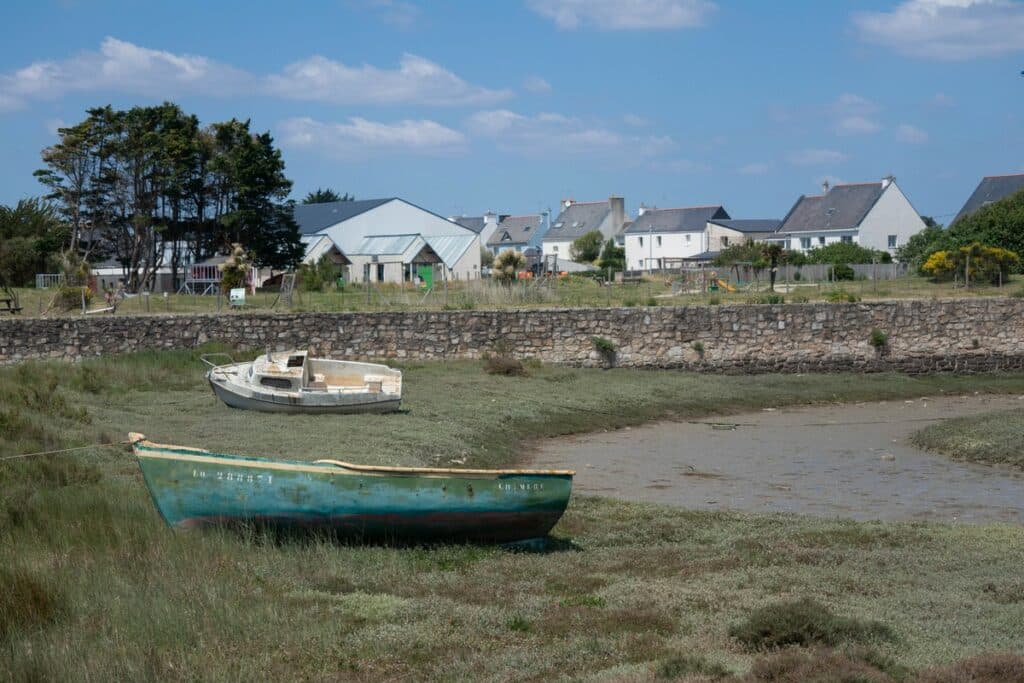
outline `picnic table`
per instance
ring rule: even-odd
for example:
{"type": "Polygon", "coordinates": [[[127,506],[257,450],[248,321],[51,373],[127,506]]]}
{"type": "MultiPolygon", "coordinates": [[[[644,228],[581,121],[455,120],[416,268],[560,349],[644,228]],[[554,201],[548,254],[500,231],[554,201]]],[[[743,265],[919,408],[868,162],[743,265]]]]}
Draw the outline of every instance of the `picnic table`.
{"type": "Polygon", "coordinates": [[[16,299],[10,298],[0,298],[0,311],[5,311],[13,315],[18,313],[23,309],[18,303],[16,299]]]}

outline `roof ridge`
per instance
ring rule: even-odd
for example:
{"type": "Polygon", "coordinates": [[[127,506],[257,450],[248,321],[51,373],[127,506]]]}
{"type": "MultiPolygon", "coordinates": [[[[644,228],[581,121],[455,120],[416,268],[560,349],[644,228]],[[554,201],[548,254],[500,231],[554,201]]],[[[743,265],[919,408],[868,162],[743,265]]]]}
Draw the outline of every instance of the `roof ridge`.
{"type": "Polygon", "coordinates": [[[1015,177],[1024,176],[1024,173],[1010,173],[1006,174],[1000,174],[987,176],[983,176],[983,179],[1003,178],[1008,177],[1015,177]]]}
{"type": "MultiPolygon", "coordinates": [[[[537,217],[541,216],[542,214],[539,213],[535,214],[526,214],[506,215],[502,222],[511,218],[537,217]]],[[[499,224],[500,226],[500,221],[499,224]]]]}
{"type": "Polygon", "coordinates": [[[831,189],[838,187],[863,186],[868,185],[878,185],[882,184],[882,181],[863,181],[865,182],[847,183],[838,183],[832,186],[831,189]]]}
{"type": "Polygon", "coordinates": [[[653,208],[645,208],[644,214],[656,211],[683,210],[692,209],[715,208],[724,208],[724,205],[720,204],[714,204],[712,205],[699,205],[675,207],[653,208]]]}

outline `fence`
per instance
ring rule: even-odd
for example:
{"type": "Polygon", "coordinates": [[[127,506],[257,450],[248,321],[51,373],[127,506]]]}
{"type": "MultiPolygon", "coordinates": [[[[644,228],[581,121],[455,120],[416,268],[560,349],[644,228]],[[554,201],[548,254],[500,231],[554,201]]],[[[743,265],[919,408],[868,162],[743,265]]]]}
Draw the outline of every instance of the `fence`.
{"type": "Polygon", "coordinates": [[[55,287],[60,286],[64,278],[63,274],[36,274],[35,285],[36,289],[47,289],[51,287],[55,287]]]}

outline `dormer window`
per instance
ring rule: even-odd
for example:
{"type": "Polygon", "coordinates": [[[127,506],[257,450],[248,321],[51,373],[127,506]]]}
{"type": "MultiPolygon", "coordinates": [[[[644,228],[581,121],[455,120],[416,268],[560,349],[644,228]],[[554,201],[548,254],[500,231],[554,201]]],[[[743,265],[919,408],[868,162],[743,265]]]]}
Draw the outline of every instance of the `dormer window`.
{"type": "Polygon", "coordinates": [[[501,238],[501,241],[511,241],[510,233],[509,235],[508,231],[504,232],[501,238]]]}
{"type": "Polygon", "coordinates": [[[523,227],[523,231],[526,232],[528,232],[531,228],[531,226],[527,225],[523,227]]]}
{"type": "Polygon", "coordinates": [[[556,222],[552,227],[555,229],[560,229],[563,227],[564,223],[562,222],[556,222]]]}

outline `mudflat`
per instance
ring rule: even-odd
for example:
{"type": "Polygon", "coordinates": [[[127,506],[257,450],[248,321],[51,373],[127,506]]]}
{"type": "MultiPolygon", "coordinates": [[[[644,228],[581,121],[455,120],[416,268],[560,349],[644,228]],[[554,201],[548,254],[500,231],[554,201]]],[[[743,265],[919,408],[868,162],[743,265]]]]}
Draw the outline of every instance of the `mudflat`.
{"type": "Polygon", "coordinates": [[[527,460],[530,467],[563,467],[577,470],[576,492],[704,510],[733,509],[754,512],[786,512],[864,520],[923,520],[973,523],[1024,522],[1024,472],[1006,467],[973,464],[922,451],[906,442],[917,429],[944,419],[1024,406],[1024,396],[971,395],[853,404],[781,408],[685,422],[660,422],[641,427],[543,441],[527,460]]]}

